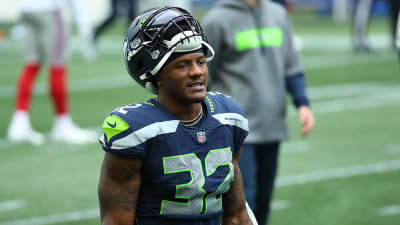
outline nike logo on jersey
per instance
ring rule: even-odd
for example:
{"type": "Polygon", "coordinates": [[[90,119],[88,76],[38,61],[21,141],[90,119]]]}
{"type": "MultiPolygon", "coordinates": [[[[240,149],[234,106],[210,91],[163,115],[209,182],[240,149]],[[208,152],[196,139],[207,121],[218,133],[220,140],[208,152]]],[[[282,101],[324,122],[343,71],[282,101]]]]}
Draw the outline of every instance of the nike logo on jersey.
{"type": "Polygon", "coordinates": [[[111,128],[115,128],[117,124],[116,120],[114,123],[115,124],[112,124],[108,122],[107,123],[111,128]]]}

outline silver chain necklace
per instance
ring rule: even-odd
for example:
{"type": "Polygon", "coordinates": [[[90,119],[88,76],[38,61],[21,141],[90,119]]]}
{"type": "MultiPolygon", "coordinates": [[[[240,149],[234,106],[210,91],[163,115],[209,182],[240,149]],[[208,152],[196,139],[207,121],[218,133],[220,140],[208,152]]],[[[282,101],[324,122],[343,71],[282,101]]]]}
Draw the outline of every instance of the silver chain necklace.
{"type": "Polygon", "coordinates": [[[203,110],[201,106],[199,114],[197,116],[190,120],[180,120],[181,123],[185,126],[192,126],[198,123],[201,119],[203,115],[203,110]]]}
{"type": "MultiPolygon", "coordinates": [[[[198,123],[201,119],[203,115],[203,107],[201,106],[199,114],[197,116],[190,120],[180,120],[181,123],[185,126],[192,126],[198,123]]],[[[161,102],[159,100],[159,97],[157,97],[156,100],[157,102],[161,102]]]]}

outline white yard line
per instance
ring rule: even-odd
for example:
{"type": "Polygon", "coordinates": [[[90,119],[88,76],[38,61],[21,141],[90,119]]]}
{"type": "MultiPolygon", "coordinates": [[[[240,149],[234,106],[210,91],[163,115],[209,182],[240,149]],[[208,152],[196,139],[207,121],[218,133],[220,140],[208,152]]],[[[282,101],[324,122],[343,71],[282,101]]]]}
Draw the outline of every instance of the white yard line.
{"type": "MultiPolygon", "coordinates": [[[[295,175],[278,177],[277,183],[277,187],[285,187],[294,185],[303,184],[327,180],[352,177],[355,176],[388,172],[398,170],[400,170],[400,160],[369,164],[352,166],[350,167],[339,168],[295,175]]],[[[51,215],[18,220],[0,222],[0,225],[42,225],[53,224],[77,221],[81,220],[99,218],[99,209],[95,209],[55,214],[51,215]]],[[[398,206],[392,206],[381,209],[382,215],[388,215],[392,213],[398,213],[398,206]]],[[[272,207],[276,210],[287,208],[289,204],[287,201],[276,201],[272,207]]]]}
{"type": "MultiPolygon", "coordinates": [[[[303,50],[307,49],[308,50],[312,49],[317,50],[341,51],[348,50],[352,50],[351,39],[351,35],[342,34],[338,34],[326,33],[328,34],[316,33],[312,34],[308,33],[309,34],[300,34],[296,35],[301,43],[303,50]]],[[[371,33],[369,36],[370,42],[373,49],[389,48],[391,43],[390,36],[388,33],[371,33]]]]}
{"type": "MultiPolygon", "coordinates": [[[[378,163],[352,166],[348,167],[331,169],[327,170],[294,175],[278,177],[277,184],[277,188],[290,186],[335,179],[346,178],[356,176],[387,172],[400,170],[400,160],[395,161],[389,161],[378,163]]],[[[25,219],[4,222],[0,222],[0,225],[42,225],[53,224],[77,221],[88,219],[99,218],[99,209],[91,209],[80,211],[63,213],[25,219]]],[[[0,211],[11,210],[25,207],[26,202],[21,200],[15,200],[13,201],[0,202],[0,211]]],[[[387,216],[398,214],[400,214],[400,206],[398,205],[385,207],[379,210],[378,215],[387,216]]],[[[289,202],[284,200],[272,201],[272,210],[282,210],[289,207],[289,202]]],[[[304,145],[304,142],[296,142],[296,145],[304,145]]]]}
{"type": "Polygon", "coordinates": [[[389,91],[380,94],[374,95],[368,95],[357,97],[341,99],[337,99],[326,101],[313,103],[313,112],[318,114],[319,113],[325,113],[340,112],[349,110],[369,108],[376,107],[384,105],[399,105],[400,103],[399,99],[400,99],[400,90],[393,90],[389,91]]]}
{"type": "Polygon", "coordinates": [[[362,175],[381,173],[395,171],[400,170],[400,160],[395,160],[391,161],[388,161],[370,164],[350,166],[351,167],[346,167],[330,169],[301,174],[278,177],[276,184],[277,187],[283,187],[301,184],[303,184],[322,181],[334,179],[345,178],[362,175]]]}
{"type": "Polygon", "coordinates": [[[385,150],[388,154],[400,154],[400,144],[391,144],[387,146],[385,150]]]}
{"type": "MultiPolygon", "coordinates": [[[[329,33],[325,34],[319,33],[296,33],[296,38],[300,44],[302,50],[307,50],[311,49],[335,51],[352,50],[351,39],[350,35],[344,33],[342,34],[336,34],[329,33]]],[[[118,36],[109,36],[104,37],[99,43],[100,52],[109,54],[118,52],[119,54],[122,44],[122,39],[118,36]]],[[[379,33],[376,32],[369,34],[370,43],[372,44],[372,48],[376,49],[379,48],[386,48],[390,47],[390,35],[387,33],[379,33]]],[[[7,51],[22,51],[22,40],[16,40],[4,39],[0,44],[0,50],[7,51]]],[[[81,43],[79,39],[73,36],[69,44],[70,51],[77,51],[81,45],[81,43]]]]}
{"type": "Polygon", "coordinates": [[[378,214],[382,216],[390,216],[400,214],[400,205],[390,205],[392,206],[387,206],[382,208],[378,210],[378,214]]]}
{"type": "MultiPolygon", "coordinates": [[[[284,187],[315,182],[336,179],[345,178],[362,175],[381,173],[400,170],[400,160],[369,164],[352,166],[348,167],[331,169],[327,170],[288,176],[278,177],[277,183],[277,187],[284,187]]],[[[99,209],[95,209],[63,213],[31,218],[12,221],[8,221],[0,222],[0,225],[43,225],[77,221],[87,219],[99,218],[99,209]]],[[[288,208],[289,203],[285,201],[279,201],[275,203],[275,210],[279,209],[288,208]]],[[[397,206],[382,210],[386,213],[390,213],[397,212],[397,206]]]]}
{"type": "MultiPolygon", "coordinates": [[[[73,80],[68,83],[69,89],[70,92],[91,91],[103,90],[107,89],[136,86],[137,85],[129,76],[125,75],[109,75],[111,76],[101,78],[97,78],[81,80],[73,80]]],[[[10,86],[0,86],[0,98],[9,98],[15,96],[15,86],[8,85],[10,86]]],[[[34,95],[43,95],[48,93],[48,84],[44,82],[37,82],[34,87],[34,95]]]]}
{"type": "Polygon", "coordinates": [[[308,151],[309,147],[306,141],[290,141],[288,142],[284,142],[282,145],[282,153],[303,153],[308,151]]]}
{"type": "Polygon", "coordinates": [[[289,208],[289,202],[285,200],[276,200],[271,202],[271,206],[272,210],[281,210],[289,208]]]}
{"type": "Polygon", "coordinates": [[[348,83],[344,84],[330,85],[311,87],[307,87],[307,92],[309,96],[313,100],[317,100],[329,98],[340,98],[358,96],[375,95],[379,95],[385,92],[391,92],[400,91],[400,85],[389,85],[384,83],[372,82],[367,82],[363,83],[348,83]]]}
{"type": "MultiPolygon", "coordinates": [[[[385,92],[399,92],[400,88],[400,85],[388,85],[384,83],[372,82],[368,82],[364,83],[351,83],[334,85],[313,87],[308,87],[307,92],[312,100],[317,100],[327,98],[335,98],[356,96],[375,95],[379,95],[385,92]]],[[[109,75],[111,76],[81,80],[72,80],[69,82],[70,92],[89,91],[94,91],[113,88],[129,87],[137,84],[127,76],[123,75],[109,75]]],[[[7,85],[5,86],[0,86],[0,98],[9,98],[15,96],[15,85],[7,85]]],[[[35,84],[34,90],[36,95],[42,94],[47,94],[48,90],[48,84],[44,82],[40,82],[35,84]]]]}
{"type": "MultiPolygon", "coordinates": [[[[71,152],[80,151],[86,149],[86,145],[65,144],[61,145],[57,142],[53,142],[49,139],[50,133],[43,133],[43,134],[46,139],[44,144],[36,147],[42,152],[54,153],[63,152],[71,152]]],[[[5,138],[0,138],[0,149],[6,149],[10,147],[13,147],[14,144],[9,141],[5,138]]],[[[83,129],[88,129],[93,131],[98,132],[99,138],[100,138],[102,128],[100,127],[102,126],[93,126],[91,127],[86,127],[83,129]]]]}
{"type": "MultiPolygon", "coordinates": [[[[323,101],[316,101],[312,103],[312,109],[314,114],[320,114],[346,111],[377,107],[387,105],[400,105],[400,89],[393,88],[389,88],[385,92],[384,90],[380,93],[370,94],[365,94],[360,89],[360,96],[341,98],[332,99],[323,101]]],[[[293,107],[289,107],[289,116],[297,116],[297,113],[293,107]]],[[[340,93],[340,90],[337,91],[340,93]]],[[[313,99],[313,97],[310,98],[313,99]]]]}
{"type": "Polygon", "coordinates": [[[4,211],[7,211],[14,210],[26,207],[27,204],[25,200],[16,199],[18,200],[1,201],[0,204],[0,213],[4,211]]]}
{"type": "Polygon", "coordinates": [[[91,209],[87,210],[70,212],[64,213],[54,214],[46,216],[36,217],[11,221],[0,222],[0,225],[44,225],[61,223],[78,221],[82,220],[98,218],[99,216],[99,210],[100,209],[96,208],[95,209],[91,209]]]}
{"type": "MultiPolygon", "coordinates": [[[[315,69],[322,69],[338,67],[342,66],[355,65],[366,64],[371,63],[372,59],[374,63],[378,63],[382,62],[391,61],[394,59],[394,55],[379,55],[379,57],[374,57],[373,59],[369,57],[357,57],[349,55],[350,56],[341,56],[333,58],[334,57],[320,56],[306,56],[302,57],[303,64],[306,71],[308,70],[315,69]]],[[[351,72],[349,72],[349,77],[351,74],[351,72]]]]}

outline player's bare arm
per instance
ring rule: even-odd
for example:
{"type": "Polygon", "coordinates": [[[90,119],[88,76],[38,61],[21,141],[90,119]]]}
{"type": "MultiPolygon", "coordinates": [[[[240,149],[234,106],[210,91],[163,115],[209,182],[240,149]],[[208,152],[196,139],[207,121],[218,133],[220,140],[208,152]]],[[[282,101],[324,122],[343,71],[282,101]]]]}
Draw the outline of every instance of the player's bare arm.
{"type": "Polygon", "coordinates": [[[100,206],[101,221],[103,225],[116,224],[122,225],[127,224],[132,224],[135,217],[136,204],[141,183],[140,171],[141,167],[141,161],[139,158],[135,157],[120,156],[106,152],[102,165],[98,190],[100,206]]]}
{"type": "Polygon", "coordinates": [[[223,218],[222,225],[252,225],[252,223],[247,212],[246,206],[246,202],[243,189],[243,185],[241,173],[238,164],[242,150],[242,148],[237,152],[236,152],[232,161],[234,168],[234,178],[231,184],[230,190],[223,195],[223,218]]]}

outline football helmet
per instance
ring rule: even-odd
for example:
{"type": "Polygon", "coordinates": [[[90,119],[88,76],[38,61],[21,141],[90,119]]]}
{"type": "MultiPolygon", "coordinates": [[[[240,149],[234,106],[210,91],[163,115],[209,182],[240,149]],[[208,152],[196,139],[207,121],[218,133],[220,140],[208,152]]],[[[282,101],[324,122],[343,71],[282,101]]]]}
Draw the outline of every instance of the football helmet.
{"type": "Polygon", "coordinates": [[[145,11],[134,20],[129,27],[125,37],[123,48],[123,54],[126,67],[129,74],[135,81],[147,90],[154,94],[157,94],[157,88],[153,82],[158,73],[171,55],[174,52],[180,53],[187,52],[191,52],[202,49],[206,57],[207,62],[213,59],[214,53],[213,48],[209,45],[200,25],[198,21],[185,10],[177,7],[164,7],[162,8],[153,8],[145,11]]]}

